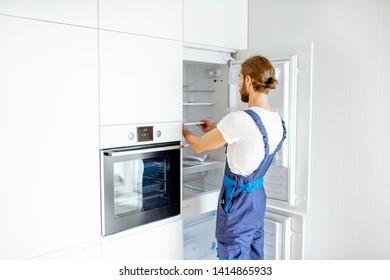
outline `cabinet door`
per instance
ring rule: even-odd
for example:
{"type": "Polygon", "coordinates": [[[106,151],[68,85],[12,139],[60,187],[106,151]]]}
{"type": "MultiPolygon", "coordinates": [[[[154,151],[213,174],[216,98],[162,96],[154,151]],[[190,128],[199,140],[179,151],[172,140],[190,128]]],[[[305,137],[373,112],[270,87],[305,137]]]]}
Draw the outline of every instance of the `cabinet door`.
{"type": "Polygon", "coordinates": [[[182,40],[182,0],[145,0],[141,1],[131,0],[118,0],[114,1],[110,0],[99,0],[99,27],[103,29],[126,32],[135,34],[152,36],[171,39],[182,40]]]}
{"type": "Polygon", "coordinates": [[[168,260],[183,259],[183,224],[181,219],[177,221],[157,226],[125,236],[106,242],[103,237],[102,246],[102,252],[103,260],[123,259],[132,260],[168,260]]]}
{"type": "Polygon", "coordinates": [[[97,28],[98,18],[98,0],[85,0],[81,1],[77,0],[49,0],[51,1],[43,0],[36,0],[32,1],[28,0],[0,0],[0,14],[4,14],[48,21],[58,22],[97,28]]]}
{"type": "Polygon", "coordinates": [[[96,240],[67,248],[62,249],[48,254],[41,255],[37,257],[31,258],[34,260],[102,260],[101,253],[101,248],[100,239],[96,239],[96,240]]]}
{"type": "Polygon", "coordinates": [[[182,121],[182,42],[163,39],[105,31],[100,31],[100,110],[100,121],[101,125],[178,121],[182,121]]]}
{"type": "Polygon", "coordinates": [[[248,0],[184,0],[183,5],[183,9],[184,13],[183,18],[184,25],[183,30],[184,36],[183,41],[187,42],[227,48],[236,49],[243,49],[247,48],[248,18],[248,0]]]}
{"type": "Polygon", "coordinates": [[[0,16],[0,84],[0,125],[1,129],[0,146],[0,219],[1,223],[0,240],[0,259],[25,259],[99,238],[100,234],[99,136],[98,89],[98,31],[92,29],[5,16],[0,16]]]}

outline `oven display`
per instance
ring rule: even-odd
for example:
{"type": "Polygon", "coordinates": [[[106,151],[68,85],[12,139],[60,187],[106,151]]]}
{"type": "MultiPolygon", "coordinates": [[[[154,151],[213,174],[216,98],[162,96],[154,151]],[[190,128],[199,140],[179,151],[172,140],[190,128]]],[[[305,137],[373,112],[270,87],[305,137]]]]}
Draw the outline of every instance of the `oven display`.
{"type": "Polygon", "coordinates": [[[153,141],[153,126],[146,126],[144,127],[137,127],[137,136],[138,142],[151,141],[153,141]]]}

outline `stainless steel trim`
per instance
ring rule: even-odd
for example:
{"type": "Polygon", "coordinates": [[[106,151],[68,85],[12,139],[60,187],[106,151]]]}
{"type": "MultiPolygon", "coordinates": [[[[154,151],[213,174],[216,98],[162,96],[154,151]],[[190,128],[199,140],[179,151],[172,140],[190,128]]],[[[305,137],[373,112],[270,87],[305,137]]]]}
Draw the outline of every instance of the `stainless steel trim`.
{"type": "Polygon", "coordinates": [[[173,146],[168,146],[155,148],[151,148],[132,150],[110,151],[104,152],[104,156],[115,157],[120,156],[124,156],[137,154],[142,153],[158,152],[162,151],[171,150],[180,149],[184,147],[183,145],[175,145],[173,146]]]}

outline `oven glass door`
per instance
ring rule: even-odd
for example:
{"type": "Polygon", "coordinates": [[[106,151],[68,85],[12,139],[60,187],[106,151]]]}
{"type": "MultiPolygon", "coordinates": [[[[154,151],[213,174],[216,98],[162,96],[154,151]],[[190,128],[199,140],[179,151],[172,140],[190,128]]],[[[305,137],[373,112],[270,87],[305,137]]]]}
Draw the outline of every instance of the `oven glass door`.
{"type": "Polygon", "coordinates": [[[140,147],[129,149],[107,150],[103,151],[104,165],[104,195],[103,206],[104,210],[103,235],[114,233],[140,225],[180,214],[180,145],[176,144],[168,146],[158,146],[140,147]]]}

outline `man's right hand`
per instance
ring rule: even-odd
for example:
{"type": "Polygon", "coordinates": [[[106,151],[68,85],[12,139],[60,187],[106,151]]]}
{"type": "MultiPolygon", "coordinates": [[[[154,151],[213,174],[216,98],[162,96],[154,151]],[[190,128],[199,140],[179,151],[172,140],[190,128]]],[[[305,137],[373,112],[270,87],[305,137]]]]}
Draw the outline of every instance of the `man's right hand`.
{"type": "Polygon", "coordinates": [[[198,124],[197,126],[205,133],[210,131],[215,128],[216,128],[216,125],[215,124],[208,120],[201,120],[202,124],[198,124]]]}

